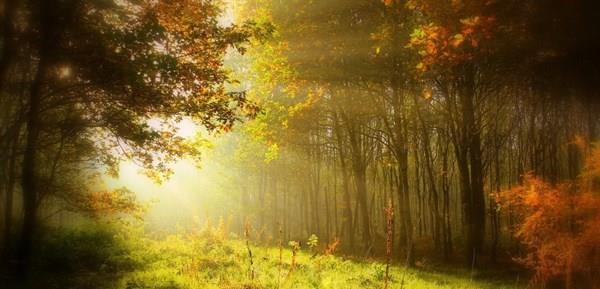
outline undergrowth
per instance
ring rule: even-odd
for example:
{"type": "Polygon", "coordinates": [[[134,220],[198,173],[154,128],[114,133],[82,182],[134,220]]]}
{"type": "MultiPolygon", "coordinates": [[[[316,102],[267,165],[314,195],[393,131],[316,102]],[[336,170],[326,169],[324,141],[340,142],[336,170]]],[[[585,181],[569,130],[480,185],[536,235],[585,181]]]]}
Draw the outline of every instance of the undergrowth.
{"type": "MultiPolygon", "coordinates": [[[[29,283],[29,288],[63,288],[170,289],[219,288],[223,289],[298,288],[383,288],[386,278],[386,264],[374,261],[357,261],[345,259],[328,253],[316,254],[313,249],[292,246],[260,247],[240,239],[230,239],[218,229],[205,229],[175,234],[147,234],[141,227],[121,225],[115,228],[103,226],[72,229],[62,229],[48,235],[40,249],[35,273],[29,283]],[[249,246],[253,255],[252,272],[254,278],[249,278],[249,246]]],[[[483,280],[470,278],[468,272],[452,274],[422,271],[395,266],[389,266],[388,288],[433,289],[451,288],[462,289],[503,289],[521,288],[512,280],[483,280]]]]}

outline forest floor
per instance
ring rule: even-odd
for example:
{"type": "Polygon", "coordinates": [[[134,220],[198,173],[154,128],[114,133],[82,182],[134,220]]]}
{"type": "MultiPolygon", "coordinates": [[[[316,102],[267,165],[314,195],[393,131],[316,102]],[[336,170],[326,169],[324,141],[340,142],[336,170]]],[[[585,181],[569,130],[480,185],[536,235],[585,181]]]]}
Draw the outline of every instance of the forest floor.
{"type": "MultiPolygon", "coordinates": [[[[70,230],[66,232],[48,234],[47,241],[39,248],[37,264],[26,287],[30,288],[125,289],[135,289],[150,288],[154,289],[231,288],[247,289],[274,288],[339,288],[343,289],[360,288],[384,288],[386,265],[373,260],[358,261],[330,255],[313,254],[307,250],[294,253],[286,243],[283,248],[271,247],[249,246],[252,253],[252,266],[250,262],[249,251],[244,240],[227,239],[217,232],[201,232],[148,237],[138,229],[129,229],[116,233],[102,229],[70,230]]],[[[391,265],[389,288],[426,289],[501,289],[526,288],[516,279],[481,277],[471,278],[469,272],[457,270],[453,273],[443,273],[430,270],[409,269],[391,265]]]]}

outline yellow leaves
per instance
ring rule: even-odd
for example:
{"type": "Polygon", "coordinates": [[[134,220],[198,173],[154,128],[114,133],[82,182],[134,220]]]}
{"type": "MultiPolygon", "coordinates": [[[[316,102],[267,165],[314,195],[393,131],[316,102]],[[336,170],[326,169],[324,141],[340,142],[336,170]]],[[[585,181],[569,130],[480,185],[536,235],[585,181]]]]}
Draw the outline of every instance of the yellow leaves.
{"type": "Polygon", "coordinates": [[[470,26],[472,27],[477,25],[480,21],[480,17],[478,16],[472,16],[474,17],[470,17],[464,18],[459,20],[461,24],[462,24],[465,26],[470,26]]]}
{"type": "Polygon", "coordinates": [[[456,48],[461,45],[464,41],[465,39],[463,35],[459,33],[460,34],[455,34],[452,39],[451,44],[452,46],[456,48]]]}
{"type": "Polygon", "coordinates": [[[280,151],[279,147],[277,143],[274,143],[268,146],[266,153],[265,151],[265,160],[264,158],[265,163],[269,163],[274,160],[276,160],[279,156],[279,151],[280,151]]]}
{"type": "Polygon", "coordinates": [[[82,196],[79,201],[84,211],[95,217],[109,217],[118,214],[122,214],[131,215],[137,217],[141,217],[141,214],[144,212],[145,208],[137,202],[135,195],[132,191],[123,188],[118,190],[93,192],[82,196]]]}
{"type": "Polygon", "coordinates": [[[421,0],[410,0],[406,1],[405,7],[411,10],[425,10],[427,7],[425,2],[421,0]]]}
{"type": "Polygon", "coordinates": [[[432,88],[425,88],[423,91],[423,98],[426,100],[432,99],[431,98],[433,94],[432,90],[430,89],[432,88]]]}
{"type": "Polygon", "coordinates": [[[58,71],[58,75],[59,79],[66,79],[70,77],[71,75],[71,70],[70,66],[66,65],[62,65],[64,66],[59,67],[58,71]]]}

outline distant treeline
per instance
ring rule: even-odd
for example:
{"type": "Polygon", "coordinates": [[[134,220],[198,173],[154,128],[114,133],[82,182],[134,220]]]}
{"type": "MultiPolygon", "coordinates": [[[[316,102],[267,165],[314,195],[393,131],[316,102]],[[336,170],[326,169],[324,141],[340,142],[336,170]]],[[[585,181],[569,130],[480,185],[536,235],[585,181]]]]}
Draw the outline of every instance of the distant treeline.
{"type": "Polygon", "coordinates": [[[513,237],[513,227],[520,221],[510,208],[499,209],[494,194],[522,184],[522,177],[529,172],[553,184],[575,179],[582,168],[585,153],[578,144],[598,141],[600,110],[600,77],[598,52],[600,48],[600,5],[593,1],[443,1],[438,0],[382,1],[329,0],[320,1],[236,0],[237,16],[273,24],[274,32],[270,39],[251,49],[245,67],[256,73],[242,77],[241,85],[248,85],[250,97],[263,108],[258,117],[243,126],[236,152],[230,160],[231,170],[240,173],[234,180],[239,199],[238,219],[241,231],[244,218],[251,218],[256,227],[276,239],[281,226],[285,239],[303,239],[314,233],[328,242],[338,237],[345,251],[359,256],[381,254],[385,251],[386,219],[385,209],[390,201],[395,209],[394,253],[411,265],[425,257],[451,261],[458,256],[471,268],[522,251],[520,242],[513,237]]]}

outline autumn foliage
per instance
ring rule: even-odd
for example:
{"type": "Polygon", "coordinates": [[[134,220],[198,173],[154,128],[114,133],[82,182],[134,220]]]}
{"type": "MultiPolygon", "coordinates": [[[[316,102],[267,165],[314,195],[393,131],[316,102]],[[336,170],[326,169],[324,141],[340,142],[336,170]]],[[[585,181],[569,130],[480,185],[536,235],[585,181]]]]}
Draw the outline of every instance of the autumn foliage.
{"type": "Polygon", "coordinates": [[[491,6],[491,1],[472,1],[467,4],[460,1],[455,1],[443,5],[434,1],[414,1],[407,1],[406,8],[429,17],[434,20],[425,22],[418,26],[411,34],[407,47],[413,49],[418,53],[420,60],[415,68],[420,72],[425,72],[434,69],[449,68],[472,60],[479,54],[486,54],[487,48],[481,46],[482,42],[490,42],[498,28],[497,17],[487,12],[491,6]]]}
{"type": "Polygon", "coordinates": [[[500,193],[497,197],[502,209],[506,212],[517,216],[521,221],[513,228],[515,235],[527,249],[526,255],[515,259],[531,269],[535,272],[532,282],[542,286],[553,280],[564,280],[566,288],[573,288],[574,284],[585,283],[593,288],[597,288],[600,284],[597,276],[600,271],[600,199],[598,187],[594,184],[600,176],[600,147],[595,147],[588,156],[584,170],[576,180],[561,183],[557,185],[553,185],[537,177],[532,172],[525,175],[521,186],[500,193]]]}
{"type": "Polygon", "coordinates": [[[145,209],[144,205],[140,204],[136,199],[135,193],[124,188],[108,191],[100,191],[87,194],[77,198],[76,209],[93,218],[112,218],[121,216],[130,217],[141,219],[145,209]]]}

